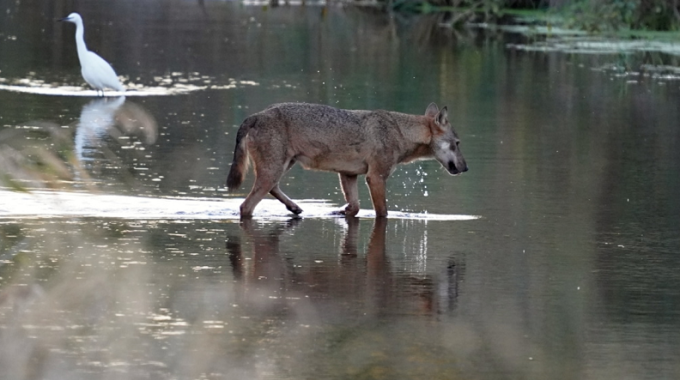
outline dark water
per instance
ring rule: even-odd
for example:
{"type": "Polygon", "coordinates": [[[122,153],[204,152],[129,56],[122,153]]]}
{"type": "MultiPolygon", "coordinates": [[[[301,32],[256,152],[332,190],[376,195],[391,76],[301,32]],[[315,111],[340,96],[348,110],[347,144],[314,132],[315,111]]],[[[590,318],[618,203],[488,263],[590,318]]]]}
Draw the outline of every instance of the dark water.
{"type": "MultiPolygon", "coordinates": [[[[223,185],[233,149],[236,128],[247,115],[279,101],[319,102],[354,109],[387,109],[421,114],[431,100],[448,107],[470,169],[463,177],[450,177],[433,161],[400,167],[388,182],[389,210],[482,216],[470,221],[340,219],[330,218],[291,220],[260,218],[244,224],[230,218],[144,218],[131,207],[126,218],[68,216],[53,218],[5,216],[0,220],[0,377],[11,379],[72,379],[395,378],[670,379],[680,377],[680,237],[680,140],[679,82],[640,75],[626,77],[600,67],[663,62],[662,55],[585,55],[520,51],[506,45],[526,42],[522,36],[470,29],[456,32],[437,29],[437,16],[412,18],[352,8],[311,6],[269,8],[211,1],[26,2],[0,1],[0,85],[28,86],[40,83],[81,86],[72,26],[52,21],[76,10],[84,16],[88,46],[110,61],[129,87],[166,89],[164,96],[128,97],[124,101],[0,91],[0,173],[11,174],[16,187],[177,199],[243,197],[225,193],[223,185]]],[[[343,199],[335,175],[292,169],[282,187],[293,199],[325,199],[340,206],[343,199]]],[[[371,207],[366,188],[360,187],[362,207],[371,207]]]]}

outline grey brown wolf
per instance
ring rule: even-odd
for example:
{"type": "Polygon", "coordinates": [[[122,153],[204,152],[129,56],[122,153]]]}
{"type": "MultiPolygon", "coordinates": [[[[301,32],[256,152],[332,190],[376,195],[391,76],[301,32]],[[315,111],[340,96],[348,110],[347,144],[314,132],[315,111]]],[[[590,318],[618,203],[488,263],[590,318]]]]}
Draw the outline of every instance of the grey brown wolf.
{"type": "Polygon", "coordinates": [[[238,130],[233,160],[226,184],[230,192],[239,188],[247,171],[248,157],[252,161],[256,178],[252,189],[240,207],[241,218],[250,217],[257,204],[269,193],[280,201],[294,214],[300,214],[303,210],[279,189],[279,180],[298,161],[304,168],[338,172],[347,204],[341,213],[347,216],[355,216],[359,211],[357,176],[365,174],[376,216],[383,217],[387,215],[385,192],[386,180],[398,164],[421,159],[435,158],[453,176],[469,170],[459,147],[459,138],[449,122],[447,108],[440,109],[433,102],[428,106],[424,115],[413,115],[389,111],[345,110],[324,105],[300,103],[273,104],[264,110],[246,118],[238,130]]]}

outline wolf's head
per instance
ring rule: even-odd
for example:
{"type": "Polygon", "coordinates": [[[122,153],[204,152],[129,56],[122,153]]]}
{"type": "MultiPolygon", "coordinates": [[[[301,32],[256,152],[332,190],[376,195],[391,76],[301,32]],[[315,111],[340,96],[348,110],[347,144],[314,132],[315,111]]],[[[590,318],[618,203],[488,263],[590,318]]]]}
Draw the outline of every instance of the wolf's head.
{"type": "Polygon", "coordinates": [[[459,146],[460,140],[453,128],[449,123],[447,107],[443,107],[441,111],[435,103],[431,103],[427,108],[425,114],[428,118],[432,118],[430,127],[432,132],[431,146],[434,156],[451,175],[457,175],[462,173],[468,171],[468,168],[459,146]]]}

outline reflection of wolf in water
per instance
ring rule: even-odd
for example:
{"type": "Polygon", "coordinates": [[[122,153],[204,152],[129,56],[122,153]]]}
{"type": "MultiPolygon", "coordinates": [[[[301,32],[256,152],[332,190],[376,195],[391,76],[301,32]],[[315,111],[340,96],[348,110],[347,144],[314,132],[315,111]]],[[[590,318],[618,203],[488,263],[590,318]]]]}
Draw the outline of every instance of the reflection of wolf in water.
{"type": "MultiPolygon", "coordinates": [[[[298,237],[308,234],[312,225],[305,226],[304,219],[294,218],[284,223],[269,223],[265,226],[258,224],[250,218],[245,218],[240,223],[242,234],[227,236],[226,248],[237,287],[237,292],[244,305],[263,307],[283,307],[288,311],[306,309],[306,302],[312,300],[324,300],[322,309],[343,305],[341,313],[350,314],[356,312],[363,314],[367,310],[377,310],[381,313],[434,315],[454,311],[458,300],[458,292],[465,266],[460,257],[451,255],[447,265],[436,274],[431,270],[403,270],[401,265],[396,265],[390,260],[396,256],[388,252],[388,223],[402,231],[407,227],[403,221],[394,223],[385,218],[375,218],[367,245],[360,245],[361,218],[350,218],[338,219],[339,223],[346,224],[344,238],[337,242],[340,253],[337,260],[318,260],[319,248],[298,251],[294,257],[284,254],[288,251],[286,234],[298,237]],[[347,309],[346,305],[360,300],[371,303],[357,309],[347,309]],[[292,229],[307,230],[291,234],[292,229]],[[277,295],[275,302],[271,297],[272,293],[277,295]],[[251,254],[246,251],[248,247],[252,249],[251,254]]],[[[422,237],[414,236],[422,243],[422,237]]]]}
{"type": "Polygon", "coordinates": [[[256,179],[252,189],[240,208],[241,217],[250,217],[257,204],[269,193],[286,205],[287,209],[296,214],[302,213],[302,209],[283,193],[279,187],[279,180],[298,161],[304,168],[338,172],[347,204],[342,213],[348,216],[355,216],[360,211],[356,176],[365,174],[376,216],[383,217],[387,215],[385,195],[385,181],[398,164],[421,159],[436,158],[453,176],[468,170],[465,160],[458,146],[459,139],[449,122],[446,106],[440,110],[434,103],[429,105],[424,115],[412,115],[387,111],[344,110],[322,105],[299,103],[285,103],[274,105],[247,118],[238,130],[233,162],[227,180],[229,190],[237,189],[241,184],[247,170],[248,157],[253,162],[256,179]]]}

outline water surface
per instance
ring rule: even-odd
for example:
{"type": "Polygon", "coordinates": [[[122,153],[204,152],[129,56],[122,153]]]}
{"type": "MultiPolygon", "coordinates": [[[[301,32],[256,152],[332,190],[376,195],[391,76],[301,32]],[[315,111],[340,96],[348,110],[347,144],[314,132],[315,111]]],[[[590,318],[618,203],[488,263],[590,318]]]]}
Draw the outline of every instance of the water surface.
{"type": "MultiPolygon", "coordinates": [[[[12,175],[14,189],[33,191],[0,197],[0,372],[3,378],[90,379],[367,378],[487,378],[671,379],[680,376],[677,354],[680,348],[680,242],[677,231],[680,219],[678,82],[663,76],[645,76],[639,66],[673,64],[673,58],[656,53],[584,55],[516,49],[532,38],[477,29],[438,30],[436,17],[389,17],[373,10],[342,7],[263,7],[216,1],[78,2],[78,10],[59,2],[49,7],[0,0],[0,85],[14,88],[0,88],[0,171],[12,175]],[[247,115],[280,101],[318,102],[353,109],[385,109],[421,114],[432,100],[448,107],[470,170],[460,177],[449,177],[436,161],[419,162],[399,168],[388,181],[388,207],[398,219],[310,217],[291,220],[281,204],[265,202],[253,221],[239,223],[234,211],[253,179],[250,173],[241,193],[229,194],[223,188],[238,126],[247,115]],[[88,46],[111,62],[128,86],[153,96],[98,99],[84,96],[73,37],[74,27],[52,21],[76,10],[84,16],[88,46]],[[38,197],[45,191],[69,192],[68,202],[38,197]],[[59,95],[17,91],[15,87],[55,88],[59,95]],[[481,216],[470,220],[408,217],[426,215],[481,216]],[[34,208],[49,201],[49,215],[34,208]]],[[[343,205],[336,175],[295,168],[281,182],[288,196],[326,210],[343,205]]],[[[371,209],[367,189],[360,185],[362,207],[371,209]]]]}

